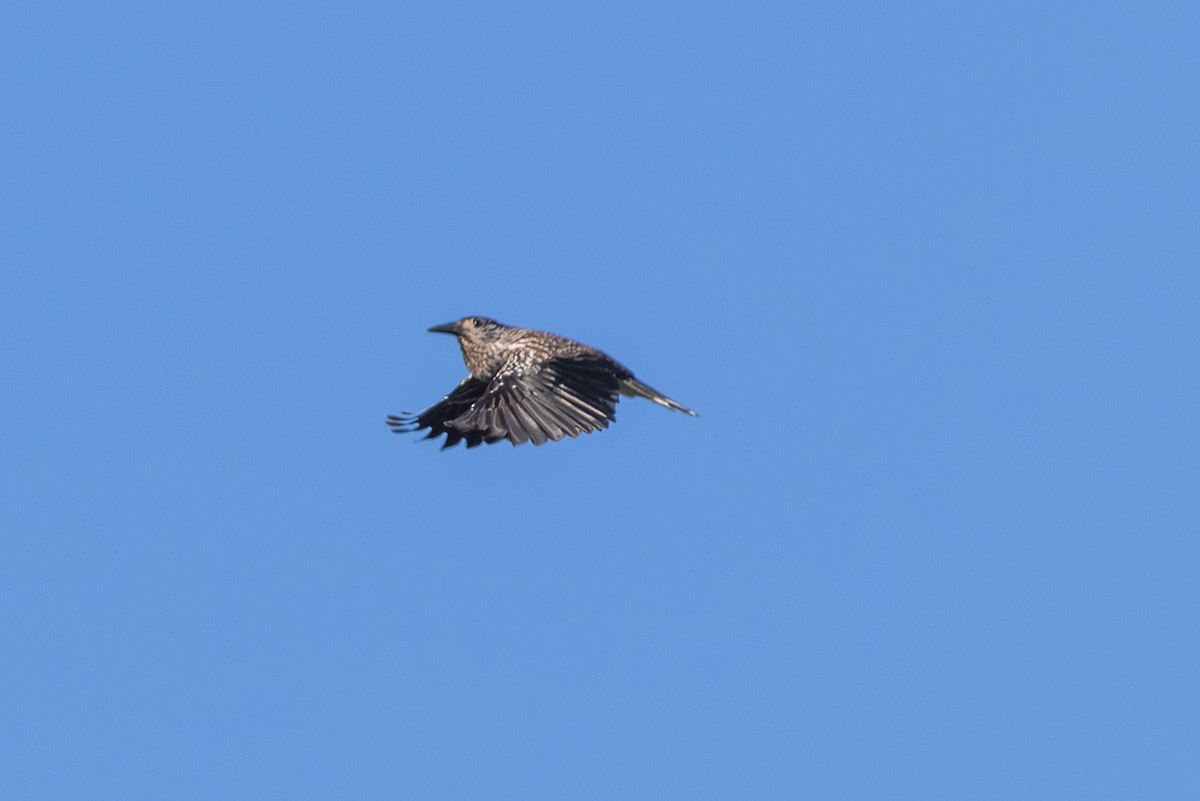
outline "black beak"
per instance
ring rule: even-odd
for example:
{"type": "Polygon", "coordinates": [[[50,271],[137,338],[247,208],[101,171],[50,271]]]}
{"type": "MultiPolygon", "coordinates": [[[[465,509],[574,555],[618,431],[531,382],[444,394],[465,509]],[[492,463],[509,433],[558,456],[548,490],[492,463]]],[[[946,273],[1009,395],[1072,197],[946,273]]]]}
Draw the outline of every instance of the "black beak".
{"type": "Polygon", "coordinates": [[[429,332],[453,334],[458,334],[458,325],[456,321],[455,323],[450,323],[434,326],[428,329],[429,332]]]}

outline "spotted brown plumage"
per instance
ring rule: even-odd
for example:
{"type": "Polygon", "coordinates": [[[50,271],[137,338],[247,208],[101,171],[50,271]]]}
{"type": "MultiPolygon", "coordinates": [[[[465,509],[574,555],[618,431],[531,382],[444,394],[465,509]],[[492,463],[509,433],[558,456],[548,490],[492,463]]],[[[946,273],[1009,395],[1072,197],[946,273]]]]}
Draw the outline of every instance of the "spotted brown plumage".
{"type": "Polygon", "coordinates": [[[449,324],[431,327],[429,331],[455,334],[470,375],[438,402],[418,414],[389,415],[385,420],[396,434],[428,429],[427,439],[445,435],[444,449],[464,440],[468,448],[508,439],[514,446],[531,440],[536,445],[603,429],[615,420],[615,407],[620,395],[644,397],[669,409],[697,416],[694,412],[636,379],[630,370],[597,349],[555,334],[507,326],[486,317],[468,317],[449,324]]]}

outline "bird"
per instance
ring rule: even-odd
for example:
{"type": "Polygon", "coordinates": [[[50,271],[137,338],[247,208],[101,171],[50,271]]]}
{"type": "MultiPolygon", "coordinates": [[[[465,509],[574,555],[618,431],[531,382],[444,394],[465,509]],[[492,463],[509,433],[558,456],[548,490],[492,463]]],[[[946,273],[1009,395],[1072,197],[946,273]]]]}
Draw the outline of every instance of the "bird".
{"type": "Polygon", "coordinates": [[[595,348],[553,333],[505,325],[487,317],[473,316],[429,328],[429,332],[452,334],[457,338],[469,375],[441,400],[420,412],[386,416],[386,424],[397,434],[429,429],[424,439],[434,439],[444,434],[443,450],[465,440],[467,448],[508,440],[515,447],[531,440],[535,445],[605,429],[615,420],[615,407],[620,395],[646,398],[668,409],[695,417],[699,414],[638,380],[628,368],[595,348]]]}

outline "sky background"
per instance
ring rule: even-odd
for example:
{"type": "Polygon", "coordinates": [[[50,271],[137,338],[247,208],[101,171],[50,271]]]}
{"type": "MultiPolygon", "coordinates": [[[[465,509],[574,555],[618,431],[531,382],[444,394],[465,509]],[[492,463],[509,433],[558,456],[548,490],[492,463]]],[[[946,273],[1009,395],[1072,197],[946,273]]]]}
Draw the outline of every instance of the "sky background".
{"type": "Polygon", "coordinates": [[[0,798],[40,799],[354,799],[1187,799],[1200,797],[1200,427],[1200,14],[1193,3],[349,3],[6,3],[0,13],[0,798]],[[695,419],[626,399],[611,430],[560,444],[447,450],[387,432],[384,415],[431,405],[466,374],[453,341],[424,329],[472,313],[568,335],[603,349],[702,416],[695,419]]]}

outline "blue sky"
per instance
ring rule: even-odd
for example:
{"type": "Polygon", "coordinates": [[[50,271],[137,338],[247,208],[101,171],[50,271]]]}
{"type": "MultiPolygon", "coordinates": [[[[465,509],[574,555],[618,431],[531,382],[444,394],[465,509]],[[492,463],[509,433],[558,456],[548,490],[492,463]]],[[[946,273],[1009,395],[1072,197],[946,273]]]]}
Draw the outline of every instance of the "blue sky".
{"type": "Polygon", "coordinates": [[[1195,798],[1200,791],[1198,457],[1200,258],[1200,16],[1189,4],[709,3],[318,4],[10,3],[1,13],[0,352],[4,366],[0,562],[0,797],[27,799],[834,799],[1195,798]],[[453,342],[424,328],[472,313],[559,332],[602,348],[701,415],[697,420],[626,399],[610,431],[559,444],[446,451],[388,433],[383,415],[432,404],[465,374],[453,342]]]}

